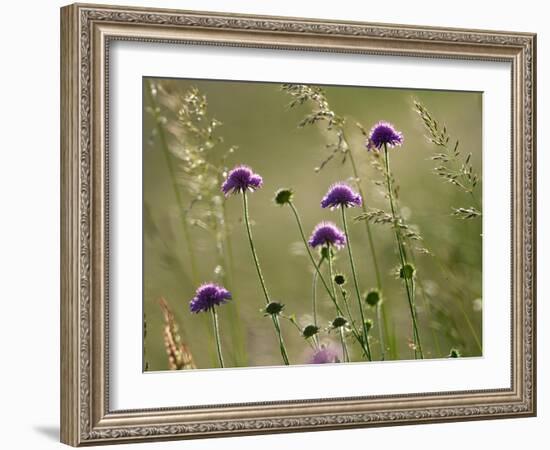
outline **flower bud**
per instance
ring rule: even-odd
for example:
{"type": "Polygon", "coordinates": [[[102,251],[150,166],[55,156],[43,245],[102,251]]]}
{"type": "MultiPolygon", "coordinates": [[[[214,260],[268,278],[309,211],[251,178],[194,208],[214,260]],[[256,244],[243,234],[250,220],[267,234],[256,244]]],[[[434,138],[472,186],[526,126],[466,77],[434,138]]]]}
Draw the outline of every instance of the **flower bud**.
{"type": "Polygon", "coordinates": [[[337,317],[332,321],[331,326],[333,328],[339,328],[346,325],[349,322],[343,317],[337,317]]]}
{"type": "Polygon", "coordinates": [[[336,274],[334,277],[334,281],[337,285],[341,286],[345,284],[346,280],[345,281],[345,276],[342,274],[336,274]]]}
{"type": "Polygon", "coordinates": [[[375,289],[372,289],[366,294],[365,299],[366,303],[370,306],[374,307],[381,301],[381,297],[379,291],[375,289]]]}
{"type": "Polygon", "coordinates": [[[319,332],[319,327],[318,327],[314,325],[308,325],[303,329],[302,334],[305,339],[310,338],[315,335],[319,332]]]}
{"type": "Polygon", "coordinates": [[[407,279],[412,279],[415,273],[415,269],[413,265],[409,264],[405,264],[400,270],[399,274],[400,278],[407,279]]]}
{"type": "Polygon", "coordinates": [[[454,348],[452,348],[448,356],[450,358],[458,358],[462,356],[459,350],[454,348]]]}
{"type": "Polygon", "coordinates": [[[285,204],[289,203],[292,201],[293,193],[291,189],[279,189],[276,193],[274,199],[276,204],[281,205],[281,206],[285,204]]]}
{"type": "Polygon", "coordinates": [[[267,315],[275,315],[280,314],[283,310],[284,309],[284,305],[278,302],[271,302],[266,306],[265,310],[264,310],[267,315]]]}
{"type": "Polygon", "coordinates": [[[366,319],[365,322],[365,326],[368,333],[372,328],[373,326],[373,321],[370,319],[366,319]]]}

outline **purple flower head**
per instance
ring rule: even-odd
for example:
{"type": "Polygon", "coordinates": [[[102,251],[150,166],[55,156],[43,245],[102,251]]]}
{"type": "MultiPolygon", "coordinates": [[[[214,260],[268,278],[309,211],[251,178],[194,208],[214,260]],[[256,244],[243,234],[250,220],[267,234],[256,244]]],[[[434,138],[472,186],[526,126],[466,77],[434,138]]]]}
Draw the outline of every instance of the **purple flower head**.
{"type": "Polygon", "coordinates": [[[348,207],[361,206],[362,202],[361,196],[355,192],[345,183],[337,183],[330,186],[330,187],[327,193],[321,202],[321,207],[325,208],[329,207],[334,208],[342,206],[348,207]]]}
{"type": "Polygon", "coordinates": [[[244,192],[248,190],[254,191],[262,186],[263,181],[261,176],[254,173],[250,167],[242,165],[236,167],[230,171],[226,179],[223,183],[221,189],[226,197],[232,193],[244,192]]]}
{"type": "Polygon", "coordinates": [[[194,313],[204,312],[208,311],[214,307],[226,303],[231,299],[231,293],[223,287],[213,283],[204,283],[196,290],[195,297],[190,301],[189,306],[191,312],[194,313]]]}
{"type": "Polygon", "coordinates": [[[321,347],[315,351],[309,360],[309,364],[322,364],[339,363],[340,359],[338,353],[325,345],[321,345],[321,347]]]}
{"type": "Polygon", "coordinates": [[[346,242],[345,234],[334,224],[330,222],[320,222],[315,228],[312,233],[308,242],[311,247],[314,247],[326,245],[331,245],[338,249],[342,248],[346,242]]]}
{"type": "Polygon", "coordinates": [[[393,147],[402,145],[404,138],[401,132],[397,131],[391,123],[380,121],[371,129],[367,145],[368,149],[374,148],[380,150],[385,144],[389,147],[393,147]]]}

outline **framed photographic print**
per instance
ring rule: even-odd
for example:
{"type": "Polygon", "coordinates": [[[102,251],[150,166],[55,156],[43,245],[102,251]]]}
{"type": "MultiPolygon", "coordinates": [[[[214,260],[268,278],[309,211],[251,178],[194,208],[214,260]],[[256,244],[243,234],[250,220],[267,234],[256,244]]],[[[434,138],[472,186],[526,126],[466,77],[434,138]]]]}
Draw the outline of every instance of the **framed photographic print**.
{"type": "Polygon", "coordinates": [[[62,316],[61,441],[74,446],[84,445],[527,416],[536,414],[535,281],[536,36],[529,33],[438,28],[76,4],[61,9],[62,316]]]}

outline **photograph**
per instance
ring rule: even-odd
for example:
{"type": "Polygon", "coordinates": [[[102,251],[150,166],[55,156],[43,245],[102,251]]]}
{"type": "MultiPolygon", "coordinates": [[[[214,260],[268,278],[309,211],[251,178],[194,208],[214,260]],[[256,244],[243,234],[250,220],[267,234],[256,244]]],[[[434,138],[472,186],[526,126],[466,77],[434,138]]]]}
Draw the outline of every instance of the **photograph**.
{"type": "Polygon", "coordinates": [[[383,362],[483,357],[482,249],[483,245],[482,169],[483,92],[470,91],[335,85],[147,77],[142,78],[142,112],[143,372],[298,365],[341,364],[379,364],[383,362]]]}
{"type": "MultiPolygon", "coordinates": [[[[534,433],[499,433],[496,419],[533,418],[537,413],[537,315],[537,80],[539,18],[518,8],[513,25],[484,5],[447,14],[433,8],[379,8],[379,17],[352,4],[334,11],[295,2],[278,10],[231,7],[210,10],[202,5],[130,6],[75,4],[63,6],[55,22],[60,63],[54,74],[59,83],[59,183],[28,183],[27,164],[8,165],[34,198],[45,189],[58,186],[59,253],[59,308],[47,308],[59,317],[42,321],[56,324],[60,351],[55,375],[59,381],[59,441],[74,446],[154,442],[243,436],[268,448],[302,432],[311,447],[311,432],[326,431],[316,447],[335,447],[329,431],[369,428],[370,445],[386,446],[389,427],[399,427],[403,443],[422,442],[426,450],[448,441],[448,427],[463,427],[473,446],[497,437],[506,444],[534,433]],[[411,437],[425,426],[430,436],[411,437]]],[[[35,216],[9,221],[36,237],[36,210],[45,204],[36,200],[19,204],[35,216]]],[[[29,102],[9,101],[10,107],[25,109],[29,102]]],[[[57,131],[49,115],[42,129],[57,131]]],[[[29,129],[24,112],[12,115],[29,129]]],[[[21,140],[29,131],[8,133],[21,140]]],[[[15,145],[9,154],[28,154],[15,145]]],[[[41,175],[54,171],[41,163],[41,175]]]]}

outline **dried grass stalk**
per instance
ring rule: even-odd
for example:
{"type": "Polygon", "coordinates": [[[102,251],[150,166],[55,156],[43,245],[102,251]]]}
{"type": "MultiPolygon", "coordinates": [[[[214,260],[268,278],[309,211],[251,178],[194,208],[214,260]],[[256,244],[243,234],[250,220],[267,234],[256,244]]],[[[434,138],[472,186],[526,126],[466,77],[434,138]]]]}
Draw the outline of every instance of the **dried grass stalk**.
{"type": "Polygon", "coordinates": [[[195,369],[197,368],[194,362],[193,357],[187,345],[182,340],[178,330],[178,326],[173,313],[167,301],[162,296],[159,300],[159,302],[164,318],[164,325],[163,332],[165,347],[167,353],[169,366],[169,370],[180,370],[195,369]]]}

